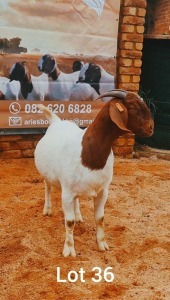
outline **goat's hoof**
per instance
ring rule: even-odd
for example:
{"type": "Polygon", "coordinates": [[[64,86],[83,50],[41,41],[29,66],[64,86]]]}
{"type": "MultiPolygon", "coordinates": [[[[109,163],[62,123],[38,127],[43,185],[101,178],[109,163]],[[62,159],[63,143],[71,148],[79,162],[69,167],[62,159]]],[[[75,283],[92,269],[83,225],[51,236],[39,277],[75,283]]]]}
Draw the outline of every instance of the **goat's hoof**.
{"type": "Polygon", "coordinates": [[[73,246],[69,247],[68,246],[64,246],[63,252],[63,256],[66,257],[70,256],[75,257],[76,257],[76,253],[74,247],[73,246]]]}
{"type": "Polygon", "coordinates": [[[43,212],[43,216],[51,216],[52,214],[51,209],[44,209],[43,212]]]}
{"type": "Polygon", "coordinates": [[[109,247],[106,241],[104,240],[105,241],[98,242],[99,250],[100,251],[110,250],[109,249],[109,247]]]}
{"type": "Polygon", "coordinates": [[[75,222],[78,223],[83,223],[83,219],[81,215],[76,215],[75,218],[75,222]]]}

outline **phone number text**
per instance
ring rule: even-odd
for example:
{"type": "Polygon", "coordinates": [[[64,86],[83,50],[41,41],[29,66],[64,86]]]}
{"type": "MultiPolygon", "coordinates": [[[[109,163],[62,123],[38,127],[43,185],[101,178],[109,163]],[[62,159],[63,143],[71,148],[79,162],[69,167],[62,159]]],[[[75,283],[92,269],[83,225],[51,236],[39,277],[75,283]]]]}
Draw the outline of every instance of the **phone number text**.
{"type": "MultiPolygon", "coordinates": [[[[92,105],[90,104],[70,104],[66,105],[62,103],[60,104],[56,104],[57,103],[53,104],[48,104],[46,107],[52,112],[56,114],[60,113],[61,114],[65,113],[66,112],[71,113],[69,114],[75,113],[79,114],[90,113],[92,112],[92,105]]],[[[29,114],[32,113],[39,114],[43,113],[37,106],[36,104],[26,104],[25,107],[25,113],[29,114]]]]}

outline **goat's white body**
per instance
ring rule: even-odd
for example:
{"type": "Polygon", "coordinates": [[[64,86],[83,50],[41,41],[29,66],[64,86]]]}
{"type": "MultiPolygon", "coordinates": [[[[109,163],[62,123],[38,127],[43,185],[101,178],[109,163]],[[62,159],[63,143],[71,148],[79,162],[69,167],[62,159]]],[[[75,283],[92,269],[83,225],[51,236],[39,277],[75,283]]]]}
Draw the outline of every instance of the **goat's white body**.
{"type": "Polygon", "coordinates": [[[77,72],[70,73],[68,74],[61,72],[56,80],[51,80],[53,79],[49,78],[49,96],[51,100],[58,100],[67,101],[69,100],[70,92],[74,83],[78,80],[79,72],[80,71],[75,71],[77,72]]]}
{"type": "Polygon", "coordinates": [[[83,83],[77,82],[79,83],[74,84],[71,90],[70,95],[70,101],[83,101],[92,100],[96,99],[99,95],[95,90],[94,88],[90,86],[91,85],[87,83],[83,83]]]}
{"type": "Polygon", "coordinates": [[[40,74],[42,75],[38,76],[31,75],[31,80],[33,85],[33,89],[32,90],[28,95],[26,100],[44,100],[46,96],[48,96],[49,87],[48,82],[48,76],[45,74],[40,74]]]}
{"type": "Polygon", "coordinates": [[[95,196],[102,190],[109,187],[108,186],[111,182],[113,170],[113,153],[110,154],[104,168],[100,170],[91,170],[83,166],[81,160],[82,140],[85,130],[80,129],[78,126],[69,121],[62,121],[60,120],[50,125],[45,135],[38,144],[35,151],[35,164],[41,175],[52,185],[56,185],[60,184],[62,188],[72,193],[75,198],[80,195],[95,196]]]}
{"type": "Polygon", "coordinates": [[[2,91],[5,96],[5,100],[18,100],[23,98],[20,91],[20,83],[18,81],[14,81],[10,82],[8,78],[4,77],[0,77],[0,91],[2,91]]]}

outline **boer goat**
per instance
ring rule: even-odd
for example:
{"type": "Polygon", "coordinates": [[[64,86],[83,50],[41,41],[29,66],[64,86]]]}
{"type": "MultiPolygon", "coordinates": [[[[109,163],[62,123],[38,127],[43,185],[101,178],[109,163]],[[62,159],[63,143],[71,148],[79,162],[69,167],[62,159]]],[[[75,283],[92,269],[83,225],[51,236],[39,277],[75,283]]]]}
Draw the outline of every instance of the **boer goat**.
{"type": "Polygon", "coordinates": [[[47,74],[48,74],[49,92],[49,98],[52,100],[57,100],[68,101],[69,99],[71,89],[73,85],[73,84],[77,82],[80,70],[69,74],[63,72],[58,68],[57,63],[55,59],[52,55],[48,54],[42,56],[38,63],[38,67],[39,71],[43,72],[47,74]]]}
{"type": "Polygon", "coordinates": [[[22,95],[25,100],[44,100],[47,95],[48,97],[48,77],[46,74],[42,74],[39,76],[35,76],[31,75],[27,67],[25,62],[18,62],[14,64],[13,64],[11,68],[9,78],[10,76],[10,81],[11,81],[15,80],[20,82],[21,92],[22,95]]]}
{"type": "Polygon", "coordinates": [[[57,116],[51,112],[43,104],[37,105],[45,114],[47,118],[51,123],[44,137],[38,142],[35,152],[35,164],[38,170],[44,179],[45,185],[45,202],[43,215],[51,215],[51,190],[52,186],[61,187],[62,193],[62,205],[65,217],[66,237],[63,252],[64,256],[76,256],[73,234],[74,226],[76,221],[82,221],[78,197],[82,195],[92,196],[94,201],[94,217],[95,215],[97,241],[99,250],[104,251],[109,248],[105,239],[104,228],[104,207],[107,200],[109,185],[112,181],[114,157],[112,150],[113,141],[126,132],[132,132],[141,136],[151,136],[153,133],[154,125],[151,113],[146,105],[139,96],[133,93],[120,90],[114,90],[99,97],[112,97],[112,100],[108,101],[101,110],[92,124],[85,130],[80,129],[77,125],[69,121],[63,121],[57,116]]]}
{"type": "MultiPolygon", "coordinates": [[[[115,87],[115,80],[114,76],[105,71],[102,67],[96,64],[91,63],[87,63],[81,68],[78,81],[81,82],[89,83],[96,91],[99,95],[111,90],[113,90],[115,87]]],[[[112,98],[110,97],[105,97],[104,96],[103,101],[108,101],[112,98]]]]}

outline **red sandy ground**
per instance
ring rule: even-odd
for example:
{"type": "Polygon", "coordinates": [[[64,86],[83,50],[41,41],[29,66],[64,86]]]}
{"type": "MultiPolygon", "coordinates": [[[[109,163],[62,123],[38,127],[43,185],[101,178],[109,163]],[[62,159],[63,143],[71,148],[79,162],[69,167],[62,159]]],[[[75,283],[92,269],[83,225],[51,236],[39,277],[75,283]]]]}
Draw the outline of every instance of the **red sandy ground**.
{"type": "Polygon", "coordinates": [[[53,216],[43,218],[42,213],[44,201],[44,188],[43,181],[35,168],[33,159],[1,160],[0,181],[0,189],[1,209],[0,220],[1,224],[0,231],[0,241],[1,245],[0,252],[0,300],[63,300],[67,299],[74,300],[105,299],[128,300],[155,300],[170,299],[168,292],[168,252],[170,248],[168,244],[168,193],[170,161],[161,160],[153,161],[147,158],[129,160],[116,158],[115,165],[115,174],[110,189],[105,211],[105,219],[106,235],[110,250],[104,253],[98,251],[95,239],[95,226],[93,216],[93,204],[91,199],[82,199],[81,206],[84,223],[75,226],[75,246],[77,253],[77,258],[63,258],[61,254],[65,236],[64,222],[59,193],[54,189],[53,196],[53,216]],[[70,270],[79,271],[82,267],[85,272],[85,282],[78,281],[74,283],[59,283],[56,279],[56,267],[60,267],[62,279],[66,279],[70,270]],[[93,267],[100,267],[104,271],[106,267],[111,267],[115,277],[114,281],[110,283],[103,280],[99,283],[95,283],[91,280],[94,276],[93,267]]]}

